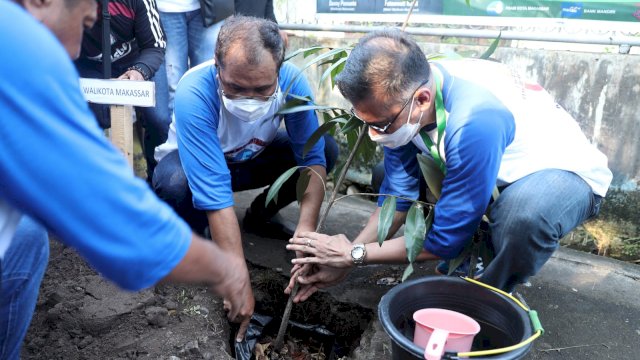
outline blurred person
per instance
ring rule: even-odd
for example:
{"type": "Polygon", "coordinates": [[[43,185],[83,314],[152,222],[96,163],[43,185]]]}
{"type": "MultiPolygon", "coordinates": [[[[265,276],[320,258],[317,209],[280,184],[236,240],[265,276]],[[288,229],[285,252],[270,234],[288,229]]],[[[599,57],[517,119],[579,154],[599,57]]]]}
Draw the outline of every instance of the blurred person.
{"type": "MultiPolygon", "coordinates": [[[[168,103],[167,81],[164,60],[167,43],[156,6],[154,1],[140,0],[109,0],[108,4],[110,16],[110,43],[111,73],[113,78],[140,81],[153,81],[155,85],[155,107],[136,107],[136,111],[141,114],[140,118],[143,122],[144,136],[141,140],[147,165],[148,182],[150,182],[156,163],[153,156],[154,148],[166,141],[170,118],[168,103]]],[[[82,41],[81,53],[75,64],[82,78],[103,78],[102,20],[100,3],[98,3],[98,19],[93,27],[85,29],[82,41]]],[[[109,105],[95,104],[91,103],[90,106],[103,129],[111,128],[109,105]]]]}
{"type": "Polygon", "coordinates": [[[74,248],[101,274],[123,288],[132,291],[149,287],[161,281],[176,281],[209,286],[211,291],[226,298],[230,320],[242,323],[237,336],[243,338],[254,306],[246,263],[243,259],[192,233],[187,224],[153,194],[144,181],[135,177],[123,156],[103,135],[80,90],[78,74],[70,59],[78,56],[83,29],[91,27],[96,20],[96,2],[92,0],[20,0],[19,6],[12,2],[0,1],[0,39],[4,50],[0,56],[0,110],[4,117],[0,125],[0,278],[0,359],[19,359],[20,348],[33,314],[41,281],[47,264],[49,247],[46,228],[56,235],[63,243],[74,248]],[[19,27],[22,36],[14,36],[19,27]]]}

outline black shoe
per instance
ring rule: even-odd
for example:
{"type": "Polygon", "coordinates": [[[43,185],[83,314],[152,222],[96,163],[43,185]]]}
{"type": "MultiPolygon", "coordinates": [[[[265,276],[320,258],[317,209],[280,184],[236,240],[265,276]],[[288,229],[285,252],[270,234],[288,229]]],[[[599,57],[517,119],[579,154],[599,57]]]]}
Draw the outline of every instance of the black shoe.
{"type": "Polygon", "coordinates": [[[263,237],[285,240],[289,240],[293,235],[295,231],[291,224],[278,214],[269,219],[256,215],[249,208],[246,212],[243,221],[243,229],[247,232],[263,237]]]}

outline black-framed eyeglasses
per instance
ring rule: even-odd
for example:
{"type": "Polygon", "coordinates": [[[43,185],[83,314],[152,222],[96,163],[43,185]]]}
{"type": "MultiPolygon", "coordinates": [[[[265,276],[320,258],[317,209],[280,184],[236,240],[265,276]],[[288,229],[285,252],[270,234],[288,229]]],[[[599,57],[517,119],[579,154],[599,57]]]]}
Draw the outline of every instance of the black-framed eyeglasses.
{"type": "Polygon", "coordinates": [[[276,85],[274,89],[273,94],[269,95],[259,95],[247,96],[227,93],[224,89],[223,83],[220,77],[220,67],[217,65],[215,65],[217,70],[217,79],[218,83],[222,96],[223,96],[230,100],[242,100],[247,99],[258,100],[264,102],[266,102],[276,98],[277,97],[277,93],[279,86],[279,80],[276,76],[276,85]]]}
{"type": "Polygon", "coordinates": [[[411,94],[409,98],[405,101],[402,107],[398,113],[388,122],[384,125],[381,126],[376,124],[369,123],[360,118],[355,112],[355,109],[352,107],[350,110],[351,115],[355,117],[362,122],[372,129],[376,131],[381,133],[385,133],[388,129],[397,119],[404,110],[408,104],[412,101],[416,91],[421,87],[428,83],[430,80],[425,80],[417,87],[415,89],[411,94]]]}

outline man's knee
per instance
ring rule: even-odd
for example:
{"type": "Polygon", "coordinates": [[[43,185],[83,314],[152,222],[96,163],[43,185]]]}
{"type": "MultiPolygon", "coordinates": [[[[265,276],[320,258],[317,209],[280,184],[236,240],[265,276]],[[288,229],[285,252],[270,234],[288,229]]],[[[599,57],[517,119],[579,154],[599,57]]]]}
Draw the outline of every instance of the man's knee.
{"type": "Polygon", "coordinates": [[[47,265],[49,254],[49,243],[48,234],[45,228],[34,220],[27,216],[23,216],[14,234],[10,247],[8,248],[2,270],[12,273],[28,273],[40,276],[44,273],[47,265]],[[12,261],[15,259],[20,259],[20,261],[12,261]]]}
{"type": "Polygon", "coordinates": [[[153,189],[159,198],[174,206],[184,201],[188,196],[189,191],[187,179],[181,164],[177,150],[168,154],[159,162],[155,168],[152,179],[152,185],[153,189]]]}

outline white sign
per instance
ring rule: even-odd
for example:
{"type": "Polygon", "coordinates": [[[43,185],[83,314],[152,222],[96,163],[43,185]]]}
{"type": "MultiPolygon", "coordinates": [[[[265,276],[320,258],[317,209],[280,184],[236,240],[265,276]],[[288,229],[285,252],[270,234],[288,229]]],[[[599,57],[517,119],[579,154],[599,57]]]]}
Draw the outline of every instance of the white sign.
{"type": "Polygon", "coordinates": [[[80,78],[80,83],[82,91],[87,101],[100,104],[121,105],[128,105],[144,107],[155,107],[155,83],[151,81],[118,80],[112,79],[100,79],[80,78]]]}

